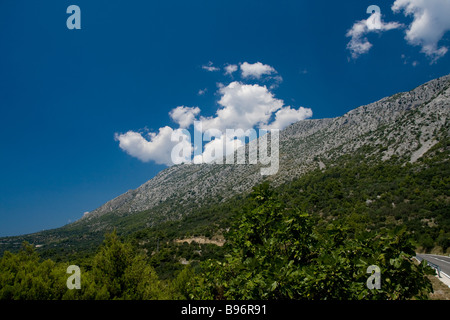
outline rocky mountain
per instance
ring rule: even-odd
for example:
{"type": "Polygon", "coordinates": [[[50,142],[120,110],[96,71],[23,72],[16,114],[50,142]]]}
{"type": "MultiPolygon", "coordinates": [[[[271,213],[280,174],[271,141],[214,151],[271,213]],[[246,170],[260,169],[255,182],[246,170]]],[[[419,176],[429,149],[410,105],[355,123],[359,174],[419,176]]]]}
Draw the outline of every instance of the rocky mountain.
{"type": "MultiPolygon", "coordinates": [[[[266,179],[272,180],[274,184],[280,184],[293,179],[310,170],[318,167],[323,168],[332,164],[334,159],[345,154],[351,154],[371,147],[371,154],[379,156],[383,161],[395,155],[403,157],[409,161],[414,162],[438,141],[440,135],[448,135],[450,108],[450,75],[431,81],[408,92],[401,93],[355,109],[342,116],[330,119],[304,120],[290,126],[280,133],[280,165],[278,173],[272,176],[262,176],[260,172],[261,165],[193,164],[186,164],[169,167],[141,186],[114,199],[88,214],[76,223],[81,224],[88,224],[99,217],[107,215],[117,215],[122,216],[153,209],[169,202],[174,205],[165,206],[164,212],[170,217],[173,207],[186,209],[177,211],[178,217],[189,212],[193,205],[200,206],[206,201],[224,201],[235,194],[248,192],[255,185],[266,179]]],[[[249,147],[255,147],[255,140],[249,147]]],[[[147,221],[151,224],[151,216],[147,221]]]]}
{"type": "MultiPolygon", "coordinates": [[[[261,176],[261,164],[185,164],[172,166],[162,171],[156,176],[136,189],[129,191],[106,203],[77,221],[61,228],[19,237],[13,237],[0,239],[0,251],[18,247],[21,241],[26,240],[32,243],[55,247],[66,244],[72,246],[74,241],[80,243],[97,243],[103,239],[104,233],[114,227],[120,230],[131,232],[169,220],[178,220],[200,207],[222,202],[236,195],[249,193],[253,187],[267,178],[276,186],[292,180],[313,169],[323,169],[334,165],[339,157],[352,154],[361,154],[369,161],[384,161],[396,155],[405,162],[414,162],[441,139],[449,136],[450,100],[450,74],[424,84],[408,92],[399,93],[353,110],[340,117],[327,119],[306,120],[293,124],[280,132],[279,149],[279,169],[276,175],[261,176]]],[[[259,142],[255,139],[245,147],[247,152],[259,142]]]]}

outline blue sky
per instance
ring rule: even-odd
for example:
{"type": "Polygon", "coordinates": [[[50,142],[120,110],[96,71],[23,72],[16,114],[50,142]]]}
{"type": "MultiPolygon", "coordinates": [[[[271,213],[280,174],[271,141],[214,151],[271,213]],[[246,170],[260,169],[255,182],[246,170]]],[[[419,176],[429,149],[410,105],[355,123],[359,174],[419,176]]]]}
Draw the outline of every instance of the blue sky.
{"type": "Polygon", "coordinates": [[[180,126],[169,113],[178,107],[200,108],[196,116],[213,119],[218,109],[227,107],[224,101],[227,93],[232,94],[230,84],[252,86],[293,110],[311,109],[313,118],[337,117],[355,108],[401,91],[407,91],[427,81],[450,73],[450,54],[445,51],[450,45],[450,27],[443,17],[450,16],[448,0],[396,0],[397,12],[391,10],[395,0],[319,1],[265,1],[259,0],[193,1],[48,1],[2,0],[0,8],[0,236],[17,235],[58,227],[81,218],[84,212],[93,210],[109,200],[144,183],[167,166],[151,160],[145,162],[119,146],[121,133],[134,132],[149,140],[148,133],[158,133],[160,128],[180,126]],[[81,30],[68,30],[66,8],[73,3],[81,8],[81,30]],[[365,12],[369,5],[376,5],[382,10],[377,30],[362,28],[358,22],[374,16],[365,12]],[[244,76],[245,64],[268,71],[244,76]],[[236,72],[225,74],[226,65],[236,65],[236,72]],[[424,24],[423,13],[431,17],[432,24],[424,24]]]}

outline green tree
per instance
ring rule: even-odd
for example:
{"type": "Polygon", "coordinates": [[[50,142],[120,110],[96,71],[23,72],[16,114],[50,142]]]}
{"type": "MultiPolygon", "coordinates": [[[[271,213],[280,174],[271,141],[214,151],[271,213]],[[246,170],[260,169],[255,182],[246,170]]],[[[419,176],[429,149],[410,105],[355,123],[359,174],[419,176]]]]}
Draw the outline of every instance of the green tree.
{"type": "Polygon", "coordinates": [[[189,295],[191,291],[190,284],[191,286],[191,280],[195,275],[193,268],[190,265],[186,265],[182,270],[177,273],[176,277],[172,280],[171,285],[172,298],[178,300],[178,299],[183,300],[189,299],[190,297],[189,295]]]}
{"type": "Polygon", "coordinates": [[[106,299],[163,299],[168,298],[166,286],[159,280],[155,271],[150,265],[146,263],[144,256],[135,252],[129,243],[122,243],[117,235],[116,231],[106,235],[105,240],[99,251],[93,260],[92,277],[92,282],[93,286],[100,290],[98,294],[87,298],[106,299]]]}
{"type": "Polygon", "coordinates": [[[330,225],[322,235],[320,241],[319,253],[316,259],[304,269],[305,294],[307,299],[335,299],[346,300],[373,299],[384,300],[425,299],[432,290],[431,282],[425,276],[434,272],[424,264],[416,265],[412,259],[415,254],[409,237],[404,229],[384,232],[377,235],[363,231],[355,235],[349,233],[349,229],[336,223],[330,225]],[[368,289],[366,282],[370,275],[367,272],[367,267],[374,265],[380,268],[381,286],[379,290],[368,289]]]}
{"type": "Polygon", "coordinates": [[[65,281],[63,272],[56,265],[53,261],[49,260],[41,261],[33,246],[24,241],[21,251],[15,254],[6,251],[0,261],[0,299],[23,300],[49,300],[60,299],[64,292],[65,281]]]}
{"type": "Polygon", "coordinates": [[[299,275],[300,267],[308,264],[315,255],[313,251],[316,240],[312,234],[312,224],[307,214],[299,211],[295,208],[286,208],[266,182],[256,188],[252,194],[251,203],[242,213],[229,235],[229,240],[231,251],[224,263],[216,261],[209,261],[204,264],[205,273],[197,279],[198,283],[193,284],[193,289],[192,297],[225,299],[258,299],[299,298],[298,289],[301,281],[299,275]]]}
{"type": "Polygon", "coordinates": [[[231,252],[224,262],[209,260],[202,265],[202,273],[192,279],[190,297],[198,299],[398,299],[425,298],[432,289],[430,281],[424,276],[431,271],[425,264],[416,265],[412,259],[414,252],[410,239],[404,230],[374,234],[365,230],[344,227],[341,221],[337,220],[318,232],[308,214],[301,212],[295,208],[287,208],[266,183],[253,190],[250,204],[244,210],[228,236],[228,241],[231,252]],[[377,265],[381,270],[382,286],[380,290],[367,289],[366,282],[370,275],[366,273],[369,265],[377,265]]]}

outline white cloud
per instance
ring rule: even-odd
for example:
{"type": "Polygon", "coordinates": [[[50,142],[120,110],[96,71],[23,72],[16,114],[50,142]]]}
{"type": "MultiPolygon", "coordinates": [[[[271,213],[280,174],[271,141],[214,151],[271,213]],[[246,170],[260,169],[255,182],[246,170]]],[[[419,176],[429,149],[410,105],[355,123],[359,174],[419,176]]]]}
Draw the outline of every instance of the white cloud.
{"type": "Polygon", "coordinates": [[[368,33],[375,32],[379,33],[384,31],[401,28],[403,26],[397,22],[392,22],[386,23],[382,21],[380,12],[374,12],[367,20],[363,20],[355,22],[351,29],[347,32],[346,36],[352,38],[347,45],[347,49],[349,49],[353,58],[356,59],[362,54],[366,53],[371,49],[372,45],[368,40],[366,36],[368,33]]]}
{"type": "Polygon", "coordinates": [[[210,60],[207,65],[203,65],[202,68],[202,69],[206,70],[210,72],[218,71],[221,70],[217,67],[215,67],[214,68],[212,60],[211,62],[210,60]]]}
{"type": "MultiPolygon", "coordinates": [[[[218,84],[218,93],[220,97],[218,103],[220,107],[213,116],[208,117],[200,116],[200,108],[194,107],[179,106],[168,112],[172,120],[179,125],[179,129],[175,130],[168,126],[159,129],[159,133],[148,133],[144,135],[138,132],[129,131],[124,134],[116,134],[115,138],[119,143],[119,147],[130,155],[139,159],[144,162],[153,161],[159,164],[173,165],[173,163],[190,162],[192,153],[187,154],[182,150],[194,150],[189,132],[185,131],[194,123],[203,128],[195,127],[203,133],[214,133],[215,138],[203,145],[202,155],[195,155],[196,158],[203,158],[203,162],[210,162],[231,152],[245,143],[245,139],[243,141],[227,135],[227,129],[247,131],[253,129],[282,129],[295,122],[311,117],[312,113],[311,109],[304,108],[294,109],[289,106],[285,106],[283,100],[275,98],[274,94],[265,85],[253,84],[245,84],[238,81],[234,81],[226,85],[218,84]],[[172,141],[173,132],[175,136],[177,141],[172,141]]],[[[277,75],[271,78],[277,83],[281,82],[282,78],[277,75]]],[[[261,70],[252,72],[253,76],[262,75],[261,70]]]]}
{"type": "Polygon", "coordinates": [[[198,91],[198,95],[200,96],[204,95],[207,91],[207,88],[203,88],[205,89],[201,89],[198,91]]]}
{"type": "Polygon", "coordinates": [[[204,145],[203,149],[203,153],[200,155],[196,155],[193,160],[194,163],[209,163],[216,162],[223,163],[223,158],[224,156],[232,153],[236,150],[244,145],[243,141],[239,139],[235,139],[229,136],[225,133],[222,133],[204,145]]]}
{"type": "Polygon", "coordinates": [[[267,126],[267,128],[274,129],[279,129],[281,130],[294,123],[312,117],[312,109],[300,107],[299,109],[293,109],[289,106],[279,109],[275,114],[275,120],[271,124],[267,126]]]}
{"type": "Polygon", "coordinates": [[[169,114],[173,121],[179,124],[180,128],[188,128],[194,121],[196,116],[200,113],[200,109],[197,107],[191,107],[179,106],[169,112],[169,114]]]}
{"type": "MultiPolygon", "coordinates": [[[[130,155],[137,158],[142,161],[145,162],[153,161],[158,164],[163,164],[168,166],[173,165],[171,154],[173,148],[178,142],[171,141],[172,133],[176,131],[182,132],[182,129],[173,130],[173,129],[167,126],[159,129],[159,133],[147,133],[147,140],[141,133],[130,131],[124,134],[115,134],[115,140],[119,142],[119,147],[130,155]]],[[[185,139],[184,142],[191,144],[185,139]]]]}
{"type": "Polygon", "coordinates": [[[450,0],[396,0],[391,9],[396,13],[403,11],[405,16],[413,16],[413,21],[407,30],[405,38],[409,44],[423,47],[421,51],[431,58],[433,62],[445,55],[448,51],[448,47],[443,46],[439,47],[439,41],[443,38],[444,34],[450,30],[450,0]]]}
{"type": "Polygon", "coordinates": [[[231,75],[238,70],[238,66],[233,64],[228,64],[230,65],[225,66],[225,75],[231,75]]]}
{"type": "Polygon", "coordinates": [[[273,112],[279,110],[283,105],[283,101],[275,98],[273,94],[268,90],[266,86],[261,86],[257,84],[251,85],[235,81],[226,86],[219,88],[219,92],[222,96],[218,102],[222,107],[216,112],[216,116],[212,117],[201,117],[204,131],[211,128],[216,128],[223,131],[229,128],[233,128],[246,130],[258,126],[267,124],[273,112]]]}
{"type": "Polygon", "coordinates": [[[276,71],[273,67],[263,64],[261,62],[257,62],[253,64],[249,64],[248,62],[245,62],[240,65],[241,73],[241,74],[243,78],[253,78],[260,79],[262,75],[269,75],[277,72],[276,71]]]}
{"type": "MultiPolygon", "coordinates": [[[[244,131],[255,128],[268,129],[283,129],[293,123],[307,118],[312,116],[312,110],[301,107],[297,110],[290,107],[291,106],[284,107],[284,101],[274,97],[267,87],[256,84],[251,85],[236,81],[228,85],[219,87],[219,92],[221,96],[218,102],[222,107],[217,111],[215,116],[209,117],[200,117],[201,123],[201,128],[197,127],[197,130],[204,132],[211,131],[216,132],[215,139],[205,145],[203,154],[195,157],[202,158],[204,162],[210,162],[230,153],[244,144],[241,140],[226,135],[226,129],[232,129],[236,130],[241,129],[244,131]],[[275,119],[271,124],[270,121],[275,114],[275,119]]],[[[194,158],[194,162],[199,160],[194,158]]]]}
{"type": "Polygon", "coordinates": [[[270,78],[275,81],[270,86],[269,88],[272,89],[270,90],[278,88],[281,83],[283,82],[283,78],[279,75],[277,75],[270,78]]]}

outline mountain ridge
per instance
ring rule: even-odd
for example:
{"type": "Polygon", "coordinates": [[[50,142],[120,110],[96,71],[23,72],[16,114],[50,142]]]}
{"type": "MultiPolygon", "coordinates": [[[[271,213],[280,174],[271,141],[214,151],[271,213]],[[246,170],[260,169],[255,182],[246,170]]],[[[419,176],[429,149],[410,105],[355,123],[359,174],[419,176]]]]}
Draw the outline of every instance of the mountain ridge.
{"type": "MultiPolygon", "coordinates": [[[[340,155],[353,152],[365,145],[383,143],[383,133],[375,133],[384,125],[390,130],[387,139],[393,140],[384,154],[383,161],[394,155],[410,155],[414,161],[421,154],[434,145],[431,131],[442,128],[447,123],[449,114],[448,110],[450,93],[450,75],[430,81],[410,91],[400,93],[354,109],[339,117],[333,118],[304,120],[291,125],[280,132],[280,168],[279,173],[267,179],[279,184],[296,177],[320,164],[313,159],[321,157],[320,163],[328,162],[340,155]],[[427,125],[422,115],[417,121],[403,119],[406,114],[415,110],[429,116],[432,122],[427,125]],[[403,136],[398,128],[406,127],[421,133],[421,137],[418,142],[413,136],[403,136]],[[423,144],[419,153],[413,154],[418,151],[419,143],[423,144]],[[402,127],[394,123],[400,120],[402,127]],[[374,133],[378,140],[372,141],[374,133]],[[334,154],[329,150],[336,150],[334,154]],[[398,137],[404,137],[403,141],[398,137]]],[[[88,221],[93,218],[112,213],[124,215],[149,210],[161,203],[180,196],[182,200],[197,202],[197,198],[209,193],[212,198],[218,195],[226,199],[237,193],[250,191],[253,186],[266,179],[258,174],[260,165],[183,164],[173,166],[163,170],[154,177],[134,190],[130,190],[106,203],[77,221],[88,221]]]]}
{"type": "MultiPolygon", "coordinates": [[[[100,243],[105,233],[115,228],[120,232],[124,230],[131,232],[158,225],[165,222],[179,220],[204,207],[222,203],[237,195],[246,196],[253,187],[266,180],[277,186],[290,182],[313,170],[334,167],[341,156],[361,154],[367,163],[385,161],[393,157],[401,158],[404,164],[416,161],[441,139],[447,139],[450,131],[450,75],[430,81],[410,91],[400,93],[354,109],[339,117],[333,118],[303,120],[289,126],[280,132],[280,164],[278,174],[264,177],[260,173],[261,165],[191,164],[175,165],[159,172],[156,176],[137,188],[118,196],[76,221],[59,228],[21,236],[0,238],[0,251],[19,248],[22,240],[49,248],[71,248],[79,250],[91,250],[94,245],[100,243]]],[[[258,141],[254,140],[246,148],[254,146],[258,141]]]]}

